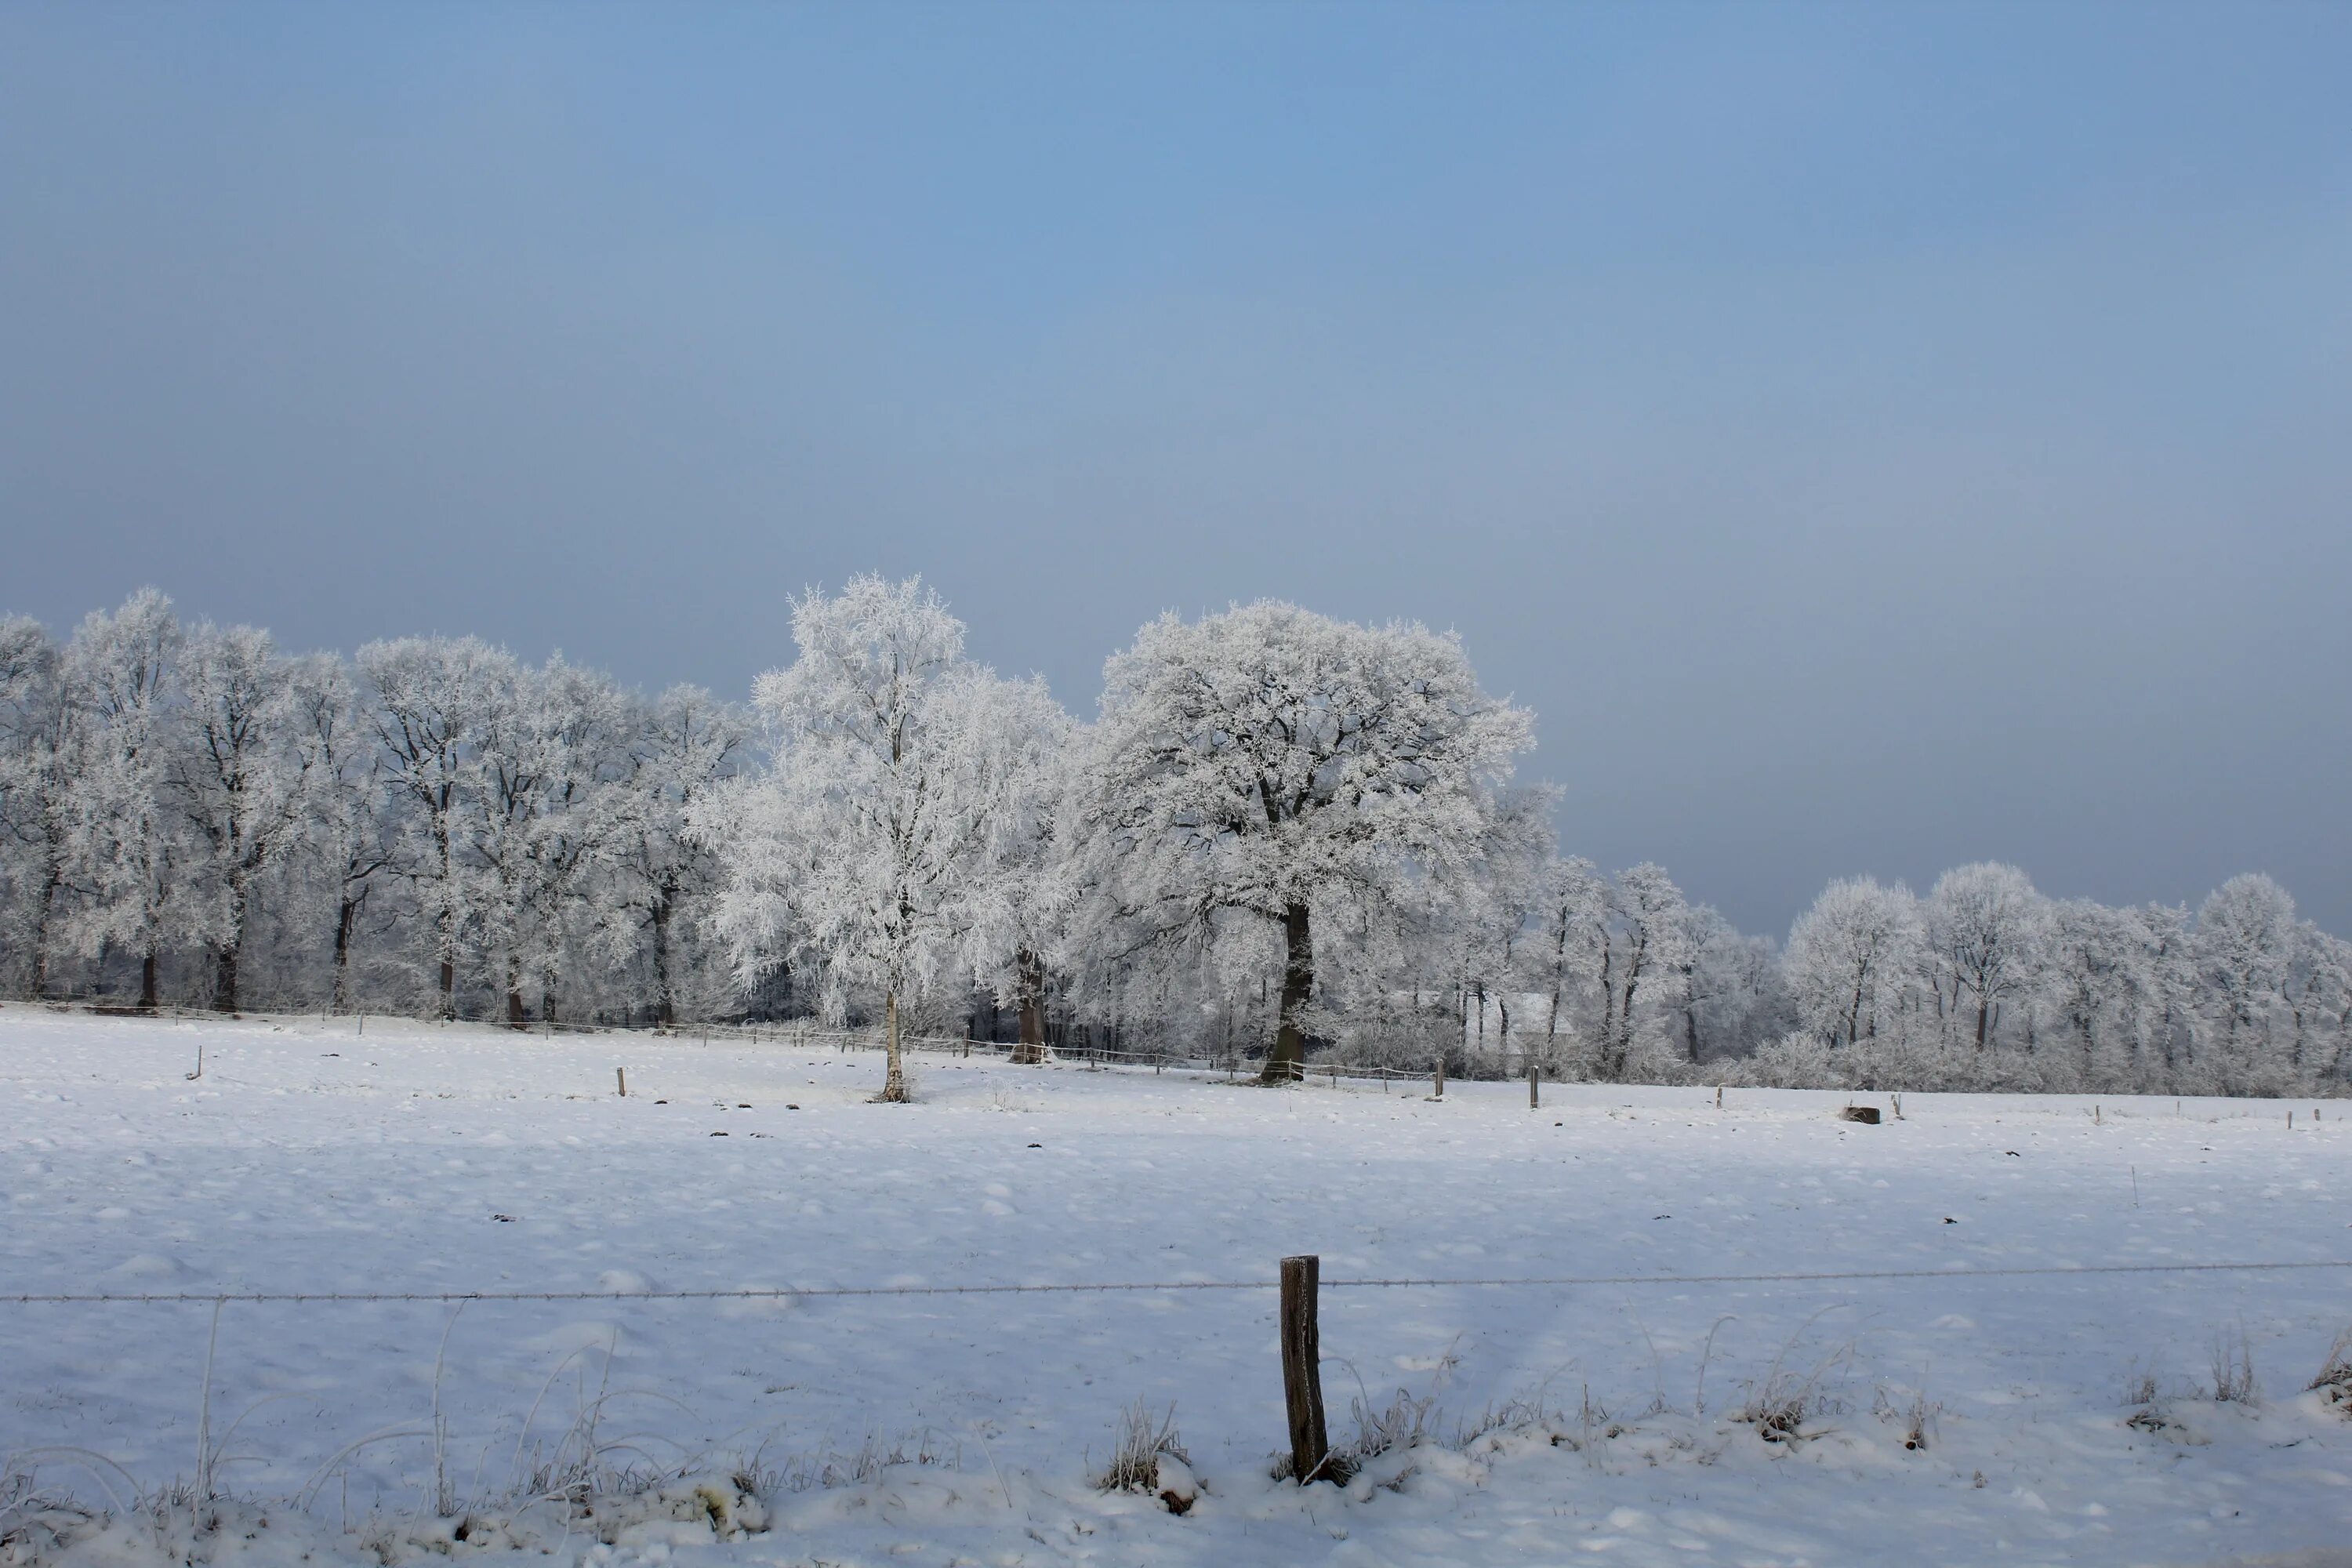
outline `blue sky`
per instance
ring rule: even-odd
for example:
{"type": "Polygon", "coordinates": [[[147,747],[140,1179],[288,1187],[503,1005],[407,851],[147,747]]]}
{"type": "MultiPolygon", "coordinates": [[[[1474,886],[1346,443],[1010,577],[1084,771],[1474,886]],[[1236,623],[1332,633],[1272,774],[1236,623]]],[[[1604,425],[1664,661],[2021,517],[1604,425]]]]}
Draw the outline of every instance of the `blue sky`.
{"type": "Polygon", "coordinates": [[[2053,893],[2190,900],[2235,869],[2271,869],[2336,930],[2352,930],[2345,585],[2352,574],[2352,11],[2340,6],[1103,5],[12,7],[0,26],[0,605],[69,623],[152,580],[195,614],[268,623],[298,647],[438,628],[735,693],[788,654],[785,595],[866,568],[926,574],[971,622],[975,651],[1091,710],[1100,661],[1151,614],[1275,595],[1350,618],[1412,617],[1461,631],[1487,681],[1538,711],[1537,771],[1564,785],[1563,844],[1612,866],[1654,858],[1748,927],[1779,931],[1831,875],[1926,878],[1959,859],[2015,858],[2053,893]]]}

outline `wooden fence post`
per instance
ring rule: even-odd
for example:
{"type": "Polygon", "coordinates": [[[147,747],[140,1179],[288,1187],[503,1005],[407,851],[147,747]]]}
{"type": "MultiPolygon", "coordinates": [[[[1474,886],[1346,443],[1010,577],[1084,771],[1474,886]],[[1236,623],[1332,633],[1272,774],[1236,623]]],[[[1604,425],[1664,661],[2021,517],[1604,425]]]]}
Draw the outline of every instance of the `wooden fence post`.
{"type": "Polygon", "coordinates": [[[625,1073],[625,1068],[616,1068],[616,1084],[618,1094],[622,1098],[626,1098],[625,1073]]]}
{"type": "Polygon", "coordinates": [[[1532,1059],[1528,1066],[1528,1082],[1529,1100],[1530,1110],[1539,1109],[1539,1068],[1532,1059]]]}
{"type": "Polygon", "coordinates": [[[1442,1099],[1444,1087],[1444,1064],[1442,1052],[1436,1058],[1433,1070],[1433,1098],[1442,1099]]]}
{"type": "Polygon", "coordinates": [[[1328,1450],[1324,1406],[1319,1384],[1319,1334],[1318,1320],[1319,1256],[1309,1255],[1284,1258],[1280,1264],[1280,1331],[1285,1394],[1294,1479],[1303,1485],[1315,1477],[1326,1461],[1328,1450]]]}

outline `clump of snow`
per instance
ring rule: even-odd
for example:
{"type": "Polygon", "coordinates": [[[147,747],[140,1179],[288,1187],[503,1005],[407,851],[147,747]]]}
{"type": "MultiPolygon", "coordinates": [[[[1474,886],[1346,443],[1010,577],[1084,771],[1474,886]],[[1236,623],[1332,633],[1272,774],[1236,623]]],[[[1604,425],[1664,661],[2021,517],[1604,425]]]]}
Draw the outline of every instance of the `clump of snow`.
{"type": "Polygon", "coordinates": [[[57,1563],[104,1564],[106,1568],[183,1568],[194,1563],[275,1564],[310,1562],[360,1562],[387,1568],[467,1553],[515,1552],[546,1555],[595,1546],[626,1549],[640,1561],[656,1549],[740,1542],[767,1531],[768,1510],[735,1479],[708,1477],[588,1497],[527,1500],[510,1508],[477,1508],[445,1515],[381,1510],[337,1525],[299,1509],[226,1496],[198,1498],[178,1490],[127,1509],[100,1511],[47,1497],[0,1519],[0,1566],[24,1568],[57,1563]]]}

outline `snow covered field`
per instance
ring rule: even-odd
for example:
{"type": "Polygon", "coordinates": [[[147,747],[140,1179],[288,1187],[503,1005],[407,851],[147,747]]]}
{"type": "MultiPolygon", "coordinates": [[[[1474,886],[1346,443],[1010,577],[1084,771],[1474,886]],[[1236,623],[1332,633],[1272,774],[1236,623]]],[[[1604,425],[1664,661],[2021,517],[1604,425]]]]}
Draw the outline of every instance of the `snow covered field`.
{"type": "MultiPolygon", "coordinates": [[[[235,1525],[205,1547],[222,1560],[292,1561],[305,1549],[362,1555],[362,1530],[430,1536],[433,1444],[402,1436],[334,1458],[373,1432],[429,1430],[438,1378],[450,1489],[536,1543],[595,1562],[659,1561],[712,1535],[707,1521],[633,1524],[610,1546],[546,1507],[514,1520],[517,1482],[599,1395],[607,1459],[719,1477],[756,1466],[770,1528],[691,1554],[762,1563],[1672,1563],[2351,1562],[2352,1421],[2304,1390],[2352,1317],[2352,1268],[1761,1281],[1325,1289],[1321,1328],[1334,1440],[1354,1436],[1350,1400],[1433,1399],[1434,1442],[1375,1461],[1349,1489],[1276,1485],[1267,1466],[1285,1440],[1272,1289],[810,1298],[793,1301],[498,1301],[442,1303],[231,1303],[220,1314],[210,1405],[235,1525]],[[1186,1517],[1091,1488],[1119,1407],[1139,1397],[1174,1417],[1206,1493],[1186,1517]],[[1792,1442],[1767,1442],[1738,1415],[1776,1364],[1823,1397],[1792,1442]],[[2255,1403],[2212,1400],[2214,1349],[2241,1338],[2262,1387],[2255,1403]],[[1459,1447],[1452,1436],[1511,1400],[1542,1411],[1459,1447]],[[307,1521],[276,1505],[318,1478],[307,1521]]],[[[100,1020],[7,1005],[0,1026],[0,1293],[605,1290],[1266,1280],[1285,1253],[1320,1253],[1324,1279],[1757,1275],[2352,1259],[2352,1125],[2273,1102],[2042,1100],[1906,1096],[1905,1120],[1870,1128],[1835,1120],[1842,1095],[1586,1087],[1451,1086],[1443,1104],[1366,1084],[1270,1091],[1192,1078],[914,1058],[920,1104],[874,1106],[877,1057],[606,1037],[550,1039],[394,1022],[100,1020]]],[[[78,1446],[156,1488],[194,1473],[209,1304],[74,1304],[0,1302],[0,1451],[78,1446]]],[[[131,1483],[58,1462],[39,1479],[94,1503],[131,1483]]],[[[121,1531],[67,1555],[135,1561],[121,1531]]]]}

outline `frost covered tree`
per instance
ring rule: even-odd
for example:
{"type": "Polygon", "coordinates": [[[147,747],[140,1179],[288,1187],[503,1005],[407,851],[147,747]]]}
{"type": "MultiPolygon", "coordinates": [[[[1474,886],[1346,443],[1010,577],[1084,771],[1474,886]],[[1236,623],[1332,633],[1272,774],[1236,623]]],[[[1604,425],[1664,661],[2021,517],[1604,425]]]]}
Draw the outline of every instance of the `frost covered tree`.
{"type": "Polygon", "coordinates": [[[2294,1060],[2299,1075],[2340,1090],[2352,1084],[2352,945],[2306,921],[2302,924],[2299,960],[2290,979],[2288,1003],[2294,1033],[2294,1060]]]}
{"type": "Polygon", "coordinates": [[[2196,915],[2195,947],[2216,1059],[2209,1065],[2223,1092],[2278,1092],[2294,1074],[2277,1037],[2301,934],[2292,897],[2273,879],[2259,873],[2233,877],[2208,897],[2196,915]]]}
{"type": "MultiPolygon", "coordinates": [[[[0,616],[0,985],[21,994],[131,984],[140,998],[551,1018],[709,1016],[733,982],[760,981],[759,1016],[811,1005],[905,1024],[911,1006],[951,1017],[984,989],[1021,1019],[1016,1059],[1042,1059],[1049,1000],[1055,1040],[1202,1053],[1225,1062],[1266,1041],[1269,1078],[1296,1074],[1311,1040],[1339,1059],[1496,1074],[1535,1061],[1570,1075],[1853,1087],[2222,1093],[2352,1092],[2352,946],[2313,925],[2270,877],[2233,877],[2198,908],[2046,900],[2019,868],[1986,862],[1948,871],[1923,900],[1862,879],[1832,883],[1779,948],[1686,900],[1663,867],[1634,866],[1612,879],[1555,850],[1553,798],[1508,783],[1527,716],[1481,693],[1457,643],[1414,627],[1349,626],[1280,604],[1152,625],[1109,663],[1100,725],[1075,725],[1038,683],[999,680],[963,657],[961,626],[919,585],[868,578],[795,605],[799,661],[760,685],[775,766],[755,781],[736,777],[748,719],[695,688],[647,699],[558,657],[534,668],[477,638],[412,638],[289,658],[258,629],[182,626],[164,595],[145,589],[60,643],[27,618],[0,616]]],[[[885,1090],[906,1088],[898,1052],[885,1090]]]]}
{"type": "Polygon", "coordinates": [[[467,861],[477,874],[461,880],[467,927],[478,933],[483,962],[503,996],[506,1023],[520,1027],[530,1015],[525,991],[536,987],[541,1017],[552,1017],[562,969],[583,932],[584,889],[616,837],[616,792],[606,787],[624,766],[626,742],[621,693],[609,679],[570,663],[558,655],[541,670],[522,670],[484,693],[471,759],[472,787],[459,790],[467,861]]]}
{"type": "Polygon", "coordinates": [[[1712,905],[1692,908],[1682,981],[1685,1047],[1687,1061],[1693,1065],[1716,1058],[1748,1054],[1781,1020],[1780,956],[1769,936],[1743,934],[1712,905]]]}
{"type": "Polygon", "coordinates": [[[677,1021],[681,942],[718,885],[721,870],[709,845],[688,837],[688,819],[731,775],[748,735],[740,712],[698,687],[680,685],[639,706],[633,717],[627,770],[619,786],[610,857],[617,888],[604,916],[606,946],[620,951],[644,941],[656,1023],[667,1029],[677,1021]]]}
{"type": "Polygon", "coordinates": [[[59,650],[44,627],[27,616],[0,617],[0,923],[9,952],[26,955],[25,990],[40,995],[49,988],[55,916],[71,848],[70,813],[76,781],[71,746],[71,719],[59,650]]]}
{"type": "Polygon", "coordinates": [[[80,721],[72,729],[75,783],[68,816],[69,873],[79,896],[74,931],[84,952],[100,960],[110,950],[130,953],[140,964],[139,1005],[151,1010],[158,1005],[159,967],[168,925],[190,921],[209,935],[202,910],[188,908],[186,875],[194,854],[184,819],[164,798],[175,736],[173,706],[177,700],[183,634],[170,600],[155,589],[142,589],[115,612],[88,616],[65,651],[66,681],[80,721]]]}
{"type": "Polygon", "coordinates": [[[1943,873],[1929,891],[1924,910],[1927,946],[1938,1015],[1948,1021],[1964,1021],[1972,1013],[1975,1047],[1980,1052],[1988,1047],[2000,1004],[2030,985],[2049,921],[2047,903],[2022,870],[2006,864],[1981,861],[1943,873]]]}
{"type": "Polygon", "coordinates": [[[745,986],[799,951],[824,968],[829,1011],[841,1011],[850,984],[869,984],[882,994],[887,1057],[882,1101],[909,1100],[901,1048],[902,1003],[952,966],[969,974],[975,936],[1002,923],[1000,870],[1012,802],[1036,763],[1034,741],[1017,721],[1027,701],[1011,684],[964,658],[964,626],[921,582],[859,575],[834,597],[813,591],[793,602],[796,661],[757,680],[753,701],[773,737],[773,767],[766,776],[714,798],[696,818],[707,836],[722,845],[731,870],[714,917],[745,986]]]}
{"type": "Polygon", "coordinates": [[[1541,978],[1547,992],[1544,1051],[1547,1061],[1559,1060],[1559,1038],[1573,1030],[1572,1014],[1580,997],[1599,997],[1610,940],[1608,884],[1591,860],[1579,857],[1552,859],[1544,869],[1538,918],[1541,978]]]}
{"type": "Polygon", "coordinates": [[[1548,1062],[1553,1037],[1548,1030],[1538,1047],[1534,1016],[1524,994],[1539,984],[1542,935],[1538,921],[1544,900],[1544,879],[1554,847],[1549,819],[1557,797],[1549,791],[1515,788],[1497,792],[1487,831],[1475,858],[1461,873],[1440,880],[1421,940],[1440,942],[1451,951],[1451,964],[1469,1023],[1465,1047],[1492,1061],[1496,1070],[1509,1073],[1513,1058],[1548,1062]]]}
{"type": "Polygon", "coordinates": [[[1039,680],[996,681],[985,691],[1003,747],[1004,787],[988,846],[989,879],[986,896],[974,901],[972,957],[979,977],[1017,1015],[1013,1063],[1036,1066],[1045,1060],[1049,960],[1075,967],[1084,959],[1067,948],[1077,895],[1076,864],[1067,846],[1077,791],[1078,728],[1039,680]]]}
{"type": "Polygon", "coordinates": [[[458,967],[470,900],[464,829],[481,786],[481,740],[515,703],[520,671],[510,656],[474,637],[400,638],[369,644],[357,653],[373,728],[380,743],[384,784],[399,813],[399,868],[415,892],[427,928],[423,935],[434,970],[436,1012],[444,1020],[457,1016],[458,967]]]}
{"type": "Polygon", "coordinates": [[[2071,1055],[2074,1079],[2080,1088],[2163,1089],[2169,1081],[2165,1070],[2176,1001],[2172,967],[2167,961],[2168,939],[2182,922],[2180,910],[2110,908],[2086,899],[2053,901],[2044,942],[2041,984],[2051,1032],[2071,1055]]]}
{"type": "Polygon", "coordinates": [[[1851,1047],[1875,1037],[1917,963],[1925,931],[1916,898],[1899,883],[1890,887],[1865,877],[1833,880],[1793,926],[1783,956],[1787,984],[1801,1025],[1827,1044],[1851,1047]]]}
{"type": "Polygon", "coordinates": [[[1393,901],[1422,879],[1465,875],[1480,856],[1516,756],[1532,743],[1526,712],[1482,692],[1458,639],[1406,624],[1363,627],[1268,600],[1188,623],[1170,614],[1146,626],[1133,646],[1107,662],[1086,827],[1105,942],[1118,949],[1210,946],[1221,925],[1237,918],[1280,935],[1279,1001],[1264,1074],[1269,1083],[1299,1076],[1317,978],[1316,916],[1346,901],[1393,901]]]}
{"type": "Polygon", "coordinates": [[[386,754],[363,714],[350,668],[332,655],[313,655],[296,660],[289,685],[295,747],[311,784],[293,877],[296,894],[315,921],[322,914],[330,930],[327,1004],[337,1015],[350,1010],[355,1001],[351,963],[364,911],[381,881],[389,876],[399,848],[399,835],[385,787],[386,754]]]}
{"type": "Polygon", "coordinates": [[[1622,1080],[1638,1061],[1647,1065],[1665,1046],[1659,1019],[1677,1007],[1688,972],[1689,910],[1684,895],[1662,866],[1645,862],[1620,872],[1609,892],[1610,939],[1601,955],[1603,1006],[1600,1073],[1608,1081],[1622,1080]]]}
{"type": "Polygon", "coordinates": [[[178,710],[179,732],[165,762],[169,788],[206,850],[201,877],[194,880],[214,954],[213,1007],[232,1014],[238,1009],[240,964],[259,883],[300,837],[314,808],[313,753],[303,748],[291,668],[266,632],[248,626],[219,627],[206,621],[188,633],[181,659],[184,702],[178,710]]]}

